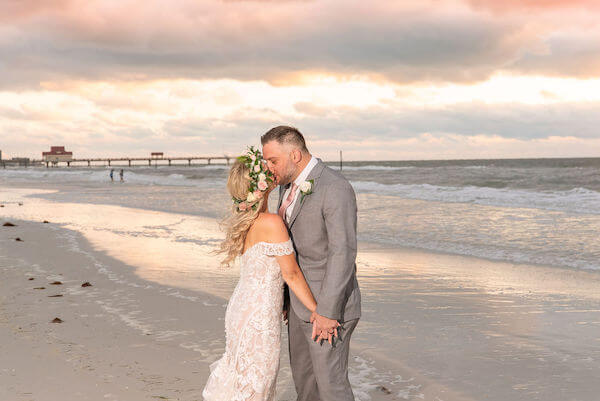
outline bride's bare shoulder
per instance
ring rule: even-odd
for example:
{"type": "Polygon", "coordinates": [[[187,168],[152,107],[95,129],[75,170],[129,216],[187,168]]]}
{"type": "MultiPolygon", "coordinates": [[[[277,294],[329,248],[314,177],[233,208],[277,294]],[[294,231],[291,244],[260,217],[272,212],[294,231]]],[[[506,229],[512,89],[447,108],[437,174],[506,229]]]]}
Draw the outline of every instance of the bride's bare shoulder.
{"type": "Polygon", "coordinates": [[[279,230],[283,229],[287,231],[284,223],[281,217],[277,214],[270,213],[266,212],[261,212],[255,222],[256,228],[263,230],[279,230]]]}
{"type": "Polygon", "coordinates": [[[260,237],[259,241],[274,242],[288,241],[289,237],[285,224],[279,215],[271,213],[263,212],[258,217],[254,224],[255,225],[256,233],[260,237]]]}

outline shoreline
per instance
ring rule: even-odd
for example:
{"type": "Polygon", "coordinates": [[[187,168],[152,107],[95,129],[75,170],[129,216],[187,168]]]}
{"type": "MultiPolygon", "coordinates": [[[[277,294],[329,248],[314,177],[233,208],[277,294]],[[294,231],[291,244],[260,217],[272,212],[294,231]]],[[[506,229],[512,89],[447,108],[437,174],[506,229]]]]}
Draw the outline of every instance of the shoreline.
{"type": "MultiPolygon", "coordinates": [[[[532,267],[559,269],[570,271],[582,271],[600,275],[600,269],[588,267],[578,267],[547,263],[542,263],[487,257],[481,255],[467,254],[439,249],[435,249],[406,245],[397,245],[387,242],[378,242],[366,240],[360,240],[358,244],[360,250],[390,252],[418,252],[435,254],[453,257],[463,257],[467,260],[471,259],[475,261],[482,260],[487,262],[504,264],[509,265],[519,265],[525,267],[534,266],[532,267]]],[[[48,199],[44,197],[44,193],[61,193],[64,189],[58,188],[55,183],[49,188],[41,188],[39,184],[25,184],[27,183],[13,184],[5,183],[0,186],[0,191],[4,188],[20,189],[40,192],[25,195],[21,198],[37,201],[55,203],[64,203],[59,200],[48,199]]],[[[147,208],[145,207],[138,207],[142,210],[151,213],[163,213],[200,219],[210,223],[213,235],[220,236],[221,234],[218,227],[219,221],[219,217],[201,213],[188,213],[181,211],[173,211],[165,208],[155,207],[147,208]]],[[[83,201],[79,201],[75,199],[72,202],[79,205],[93,205],[113,207],[118,207],[135,210],[139,208],[135,206],[124,206],[118,203],[90,203],[83,201]]],[[[141,188],[146,188],[146,186],[139,184],[132,184],[141,188]]],[[[423,200],[415,200],[420,201],[426,202],[423,200]]]]}
{"type": "MultiPolygon", "coordinates": [[[[124,221],[128,236],[106,242],[103,250],[83,233],[56,223],[39,223],[65,204],[38,210],[40,203],[31,202],[36,218],[28,221],[6,218],[19,226],[2,228],[0,266],[6,278],[0,285],[2,337],[0,341],[12,366],[0,370],[0,388],[13,393],[0,394],[1,400],[18,394],[20,400],[54,400],[47,388],[59,383],[78,400],[97,399],[131,400],[160,398],[189,400],[198,399],[208,372],[208,364],[221,355],[224,340],[223,323],[227,295],[237,280],[235,269],[221,276],[209,268],[194,271],[185,266],[165,278],[165,269],[151,281],[142,267],[117,257],[134,251],[138,247],[170,240],[161,234],[175,228],[171,223],[184,224],[184,230],[196,227],[163,213],[111,206],[68,204],[68,213],[90,214],[92,218],[109,210],[119,219],[133,214],[144,226],[159,227],[158,236],[145,243],[127,217],[124,221]],[[63,297],[51,298],[33,287],[43,278],[46,290],[64,289],[63,297]],[[44,370],[38,366],[41,359],[56,374],[44,379],[44,370]],[[220,287],[217,295],[202,291],[203,287],[220,287]],[[52,280],[61,280],[65,286],[48,286],[52,280]],[[39,387],[33,386],[31,378],[41,376],[39,387]],[[94,286],[84,289],[79,287],[83,279],[94,286]],[[64,320],[61,324],[48,323],[56,316],[64,320]],[[58,310],[64,312],[64,317],[51,315],[58,310]],[[35,274],[36,280],[28,281],[29,274],[35,274]],[[25,242],[13,241],[18,234],[25,242]],[[87,384],[88,399],[82,386],[87,384]],[[43,396],[31,397],[32,391],[43,396]]],[[[522,400],[559,401],[570,399],[592,401],[600,388],[593,378],[600,367],[600,276],[594,272],[493,261],[478,258],[412,249],[392,249],[361,243],[357,261],[363,300],[363,316],[352,339],[350,373],[357,400],[430,400],[437,401],[522,400]]],[[[284,401],[295,399],[284,345],[277,400],[284,401]]],[[[174,245],[197,250],[189,257],[199,264],[212,243],[199,241],[174,245]]],[[[163,251],[145,246],[145,261],[163,251]]],[[[15,203],[0,211],[23,210],[15,203]]],[[[106,239],[104,230],[97,230],[102,240],[106,239]]]]}

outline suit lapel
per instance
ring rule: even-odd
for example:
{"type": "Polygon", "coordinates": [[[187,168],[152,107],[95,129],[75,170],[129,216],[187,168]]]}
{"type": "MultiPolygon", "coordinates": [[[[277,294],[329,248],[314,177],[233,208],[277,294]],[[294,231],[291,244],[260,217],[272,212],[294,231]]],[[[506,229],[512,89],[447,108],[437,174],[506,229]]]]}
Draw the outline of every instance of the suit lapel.
{"type": "MultiPolygon", "coordinates": [[[[316,190],[318,179],[325,167],[325,164],[321,160],[317,158],[318,162],[311,171],[307,177],[306,181],[310,180],[314,180],[313,189],[312,187],[313,192],[316,190]]],[[[306,196],[303,197],[301,193],[299,193],[291,215],[290,220],[288,226],[290,229],[299,214],[301,209],[303,205],[306,200],[306,196]]]]}

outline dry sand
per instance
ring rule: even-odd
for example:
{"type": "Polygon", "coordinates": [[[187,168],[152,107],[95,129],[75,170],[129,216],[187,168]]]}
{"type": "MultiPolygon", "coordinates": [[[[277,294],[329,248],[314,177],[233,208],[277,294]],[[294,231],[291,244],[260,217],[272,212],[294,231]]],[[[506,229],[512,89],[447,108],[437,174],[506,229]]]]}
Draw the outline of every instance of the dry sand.
{"type": "Polygon", "coordinates": [[[207,375],[207,364],[212,358],[206,350],[222,347],[222,299],[161,286],[138,279],[133,273],[133,269],[99,253],[78,253],[70,250],[69,239],[74,240],[75,233],[55,229],[51,224],[16,221],[17,226],[1,231],[0,279],[0,400],[131,400],[164,399],[198,400],[207,375]],[[62,319],[63,323],[50,323],[56,317],[62,319]],[[49,285],[54,281],[61,281],[63,285],[49,285]],[[90,282],[92,286],[82,287],[83,282],[90,282]],[[18,235],[24,242],[13,241],[18,235]],[[51,298],[56,293],[64,296],[51,298]]]}

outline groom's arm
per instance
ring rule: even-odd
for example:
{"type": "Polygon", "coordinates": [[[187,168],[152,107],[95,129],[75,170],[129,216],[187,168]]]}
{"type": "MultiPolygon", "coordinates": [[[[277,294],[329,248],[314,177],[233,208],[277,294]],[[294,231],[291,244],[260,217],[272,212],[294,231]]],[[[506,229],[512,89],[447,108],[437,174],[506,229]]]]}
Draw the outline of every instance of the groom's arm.
{"type": "Polygon", "coordinates": [[[356,196],[350,183],[344,180],[340,180],[328,186],[324,202],[323,212],[328,240],[328,253],[326,270],[319,295],[316,313],[331,319],[337,320],[341,319],[346,300],[346,291],[353,277],[357,248],[356,230],[357,218],[356,196]]]}

